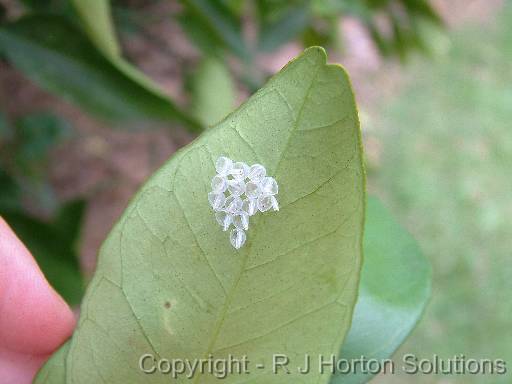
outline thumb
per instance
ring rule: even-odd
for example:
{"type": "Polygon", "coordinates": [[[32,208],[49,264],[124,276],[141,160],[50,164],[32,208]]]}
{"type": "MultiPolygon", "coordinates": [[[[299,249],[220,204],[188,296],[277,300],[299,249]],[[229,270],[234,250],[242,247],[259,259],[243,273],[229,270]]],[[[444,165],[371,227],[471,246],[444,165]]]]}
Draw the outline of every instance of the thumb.
{"type": "Polygon", "coordinates": [[[0,372],[1,384],[15,383],[20,384],[30,383],[34,375],[42,364],[71,334],[75,325],[75,320],[73,314],[68,306],[49,284],[30,253],[13,232],[4,220],[0,216],[0,372]]]}

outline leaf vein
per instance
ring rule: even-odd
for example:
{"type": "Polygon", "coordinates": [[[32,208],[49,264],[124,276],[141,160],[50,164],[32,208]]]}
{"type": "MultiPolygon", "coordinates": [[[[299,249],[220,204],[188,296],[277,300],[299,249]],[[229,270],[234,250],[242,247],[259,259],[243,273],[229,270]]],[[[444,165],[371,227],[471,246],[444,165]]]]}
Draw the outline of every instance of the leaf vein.
{"type": "Polygon", "coordinates": [[[312,89],[319,72],[322,66],[319,65],[314,74],[311,80],[310,84],[306,90],[303,102],[298,112],[293,126],[283,149],[280,155],[276,166],[273,173],[277,175],[280,166],[286,152],[294,135],[297,130],[304,108],[309,97],[311,89],[312,89]]]}
{"type": "MultiPolygon", "coordinates": [[[[131,312],[135,320],[135,322],[149,345],[158,357],[160,357],[158,352],[146,331],[142,326],[140,323],[140,319],[138,318],[130,301],[123,287],[118,285],[109,278],[102,275],[102,279],[112,284],[118,288],[119,288],[124,297],[131,312]]],[[[89,317],[88,317],[90,321],[96,322],[94,321],[89,317]]]]}
{"type": "Polygon", "coordinates": [[[237,134],[240,138],[247,146],[253,153],[257,162],[260,162],[259,156],[253,147],[242,135],[236,126],[233,126],[232,128],[234,132],[238,133],[237,134]]]}
{"type": "Polygon", "coordinates": [[[217,280],[219,284],[225,295],[227,295],[227,292],[219,276],[213,267],[204,250],[201,246],[198,239],[196,234],[192,227],[189,219],[183,206],[175,192],[173,192],[177,203],[181,211],[189,229],[192,234],[195,243],[204,259],[209,267],[209,268],[217,280]]]}
{"type": "Polygon", "coordinates": [[[289,321],[282,324],[263,334],[259,335],[255,337],[252,337],[241,342],[214,350],[213,353],[214,353],[228,349],[231,349],[260,339],[270,335],[306,317],[314,314],[330,306],[334,305],[338,305],[346,308],[346,304],[333,301],[324,304],[319,307],[313,309],[313,310],[305,312],[292,319],[289,321]]]}

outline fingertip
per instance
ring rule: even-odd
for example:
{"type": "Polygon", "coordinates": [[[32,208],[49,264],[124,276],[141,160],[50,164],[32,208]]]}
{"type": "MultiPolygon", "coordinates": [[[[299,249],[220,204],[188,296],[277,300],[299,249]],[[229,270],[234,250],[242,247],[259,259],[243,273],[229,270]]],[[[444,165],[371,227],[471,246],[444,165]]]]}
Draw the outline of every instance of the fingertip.
{"type": "Polygon", "coordinates": [[[25,384],[32,383],[34,377],[40,368],[48,358],[50,356],[44,355],[40,356],[23,354],[0,349],[0,382],[3,384],[25,384]]]}
{"type": "Polygon", "coordinates": [[[0,217],[0,272],[0,336],[0,345],[8,350],[16,352],[37,355],[44,355],[54,352],[71,334],[75,325],[75,318],[70,308],[56,291],[49,284],[31,254],[14,233],[4,219],[0,217]]]}

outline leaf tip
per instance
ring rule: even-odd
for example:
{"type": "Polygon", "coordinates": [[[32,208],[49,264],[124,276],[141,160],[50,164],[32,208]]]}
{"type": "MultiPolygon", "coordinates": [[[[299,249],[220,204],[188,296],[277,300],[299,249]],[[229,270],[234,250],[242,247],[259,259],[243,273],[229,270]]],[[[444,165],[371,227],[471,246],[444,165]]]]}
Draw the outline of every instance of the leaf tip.
{"type": "Polygon", "coordinates": [[[327,55],[326,51],[323,47],[319,46],[313,46],[306,48],[303,53],[303,56],[321,64],[324,65],[327,63],[327,55]]]}
{"type": "Polygon", "coordinates": [[[330,69],[335,71],[339,71],[345,79],[349,84],[352,91],[352,86],[351,86],[347,70],[344,66],[338,63],[327,63],[328,55],[324,47],[318,46],[312,46],[307,48],[306,48],[301,56],[313,61],[317,64],[321,65],[326,66],[330,69]]]}

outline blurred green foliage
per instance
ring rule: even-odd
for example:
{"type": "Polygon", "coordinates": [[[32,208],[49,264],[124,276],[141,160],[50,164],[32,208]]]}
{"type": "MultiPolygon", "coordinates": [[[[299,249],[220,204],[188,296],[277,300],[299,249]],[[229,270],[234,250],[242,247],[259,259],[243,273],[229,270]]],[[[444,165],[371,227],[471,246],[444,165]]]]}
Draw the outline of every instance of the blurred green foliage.
{"type": "Polygon", "coordinates": [[[440,26],[444,23],[428,1],[418,0],[366,0],[360,1],[344,0],[313,0],[313,13],[320,17],[328,18],[334,15],[347,15],[359,19],[366,27],[379,51],[385,56],[398,55],[401,59],[405,59],[408,53],[415,50],[429,51],[428,34],[424,32],[428,25],[435,25],[440,26]]]}
{"type": "Polygon", "coordinates": [[[239,15],[235,14],[232,8],[226,5],[224,1],[216,0],[212,1],[208,0],[182,0],[184,11],[180,16],[181,24],[192,40],[197,43],[198,47],[207,50],[223,48],[245,60],[251,59],[251,53],[243,38],[242,31],[242,21],[239,15]]]}
{"type": "Polygon", "coordinates": [[[115,59],[121,55],[121,49],[115,33],[115,28],[111,19],[110,0],[97,0],[92,7],[90,0],[71,0],[75,10],[79,14],[85,31],[97,48],[107,56],[115,59]]]}
{"type": "Polygon", "coordinates": [[[66,121],[46,112],[42,112],[23,116],[15,120],[11,125],[5,116],[0,115],[0,169],[4,183],[10,187],[0,190],[0,201],[5,202],[0,205],[0,210],[8,208],[21,209],[23,201],[30,201],[31,205],[44,214],[51,215],[56,210],[57,202],[47,177],[48,155],[49,150],[71,134],[71,128],[66,121]]]}
{"type": "Polygon", "coordinates": [[[219,121],[234,109],[236,97],[236,89],[232,79],[226,67],[225,63],[213,57],[206,57],[199,65],[193,76],[190,80],[191,93],[193,98],[191,103],[192,109],[194,114],[205,127],[211,126],[219,121]]]}
{"type": "MultiPolygon", "coordinates": [[[[121,26],[121,30],[144,34],[145,28],[151,24],[151,16],[146,19],[144,1],[114,1],[113,11],[109,0],[88,1],[80,0],[50,0],[40,1],[24,0],[25,14],[18,20],[0,26],[0,49],[11,63],[42,87],[78,105],[87,111],[111,122],[121,121],[124,127],[148,127],[147,122],[177,122],[193,132],[204,128],[204,122],[198,121],[194,115],[195,105],[182,106],[163,93],[160,88],[122,57],[113,19],[121,26]]],[[[224,63],[228,56],[240,61],[239,79],[252,91],[260,87],[268,75],[259,67],[255,59],[258,54],[275,50],[293,39],[299,39],[305,45],[321,45],[335,49],[341,47],[340,38],[339,19],[348,16],[358,18],[369,31],[381,53],[405,58],[408,52],[415,49],[425,49],[427,45],[423,34],[425,24],[441,24],[440,18],[426,0],[368,0],[360,2],[344,0],[315,1],[297,0],[292,1],[274,0],[235,1],[221,0],[181,0],[182,10],[166,16],[176,18],[192,43],[207,57],[215,57],[224,63]],[[252,25],[257,33],[255,37],[247,33],[247,25],[252,25]]],[[[187,95],[191,101],[195,95],[187,95]]]]}
{"type": "MultiPolygon", "coordinates": [[[[460,353],[473,358],[503,359],[507,361],[508,375],[479,375],[449,376],[450,383],[478,383],[507,384],[511,382],[512,342],[509,319],[512,312],[512,274],[511,251],[512,181],[510,168],[512,164],[512,25],[512,7],[511,3],[495,22],[485,28],[467,28],[452,34],[452,44],[444,55],[440,56],[433,62],[414,62],[404,72],[409,81],[400,95],[384,103],[369,124],[382,144],[382,161],[369,180],[392,204],[394,212],[404,220],[433,264],[434,276],[432,301],[424,319],[410,340],[402,349],[404,353],[415,353],[420,357],[431,358],[434,353],[446,359],[460,353]]],[[[445,382],[443,378],[426,375],[415,377],[414,383],[445,382]]],[[[383,378],[379,383],[410,383],[410,376],[383,378]]]]}
{"type": "Polygon", "coordinates": [[[15,142],[13,148],[13,155],[18,171],[26,175],[35,176],[44,171],[46,161],[48,152],[52,146],[69,136],[71,132],[71,128],[67,122],[49,113],[40,113],[23,116],[16,121],[15,128],[15,142]]]}
{"type": "Polygon", "coordinates": [[[9,224],[35,257],[46,277],[69,304],[78,304],[83,294],[83,279],[80,272],[77,254],[77,243],[80,231],[85,204],[83,201],[72,202],[60,207],[54,192],[48,180],[47,170],[50,150],[71,135],[71,128],[67,122],[49,113],[41,112],[20,117],[10,124],[5,116],[0,115],[0,214],[9,224]],[[33,210],[24,208],[27,201],[33,210]],[[41,220],[40,215],[47,218],[41,220]],[[32,212],[37,210],[38,214],[32,212]]]}
{"type": "Polygon", "coordinates": [[[223,48],[243,58],[251,58],[259,51],[268,52],[276,50],[282,45],[299,37],[307,46],[320,45],[330,47],[339,45],[339,32],[338,23],[340,18],[348,16],[359,19],[368,30],[381,53],[385,55],[398,55],[404,59],[409,51],[417,49],[424,50],[428,45],[427,39],[423,32],[423,26],[427,24],[442,25],[442,20],[427,0],[366,0],[362,1],[344,0],[295,0],[291,1],[277,0],[257,0],[252,2],[216,0],[212,1],[192,0],[182,0],[184,11],[180,17],[187,33],[200,49],[216,49],[223,48]],[[257,41],[253,42],[244,38],[241,28],[243,20],[252,14],[258,33],[257,41]]]}
{"type": "Polygon", "coordinates": [[[238,57],[244,64],[242,79],[251,90],[257,90],[267,76],[252,61],[258,54],[275,51],[284,44],[298,39],[305,47],[315,45],[337,50],[342,49],[339,22],[344,16],[358,19],[368,31],[380,53],[385,56],[396,56],[405,61],[411,51],[430,52],[428,40],[432,29],[443,25],[442,20],[427,0],[368,0],[364,1],[342,0],[295,0],[291,1],[277,0],[234,1],[218,0],[209,1],[197,0],[181,0],[184,10],[177,17],[187,35],[200,51],[223,57],[228,54],[238,57]],[[256,37],[247,37],[243,27],[246,19],[250,19],[257,32],[256,37]]]}
{"type": "Polygon", "coordinates": [[[145,120],[179,120],[187,123],[191,129],[197,129],[197,123],[178,108],[168,98],[141,79],[140,75],[124,63],[103,55],[87,38],[83,33],[65,18],[57,15],[33,14],[0,29],[0,45],[11,63],[40,85],[57,94],[108,120],[134,120],[139,123],[145,120]]]}

